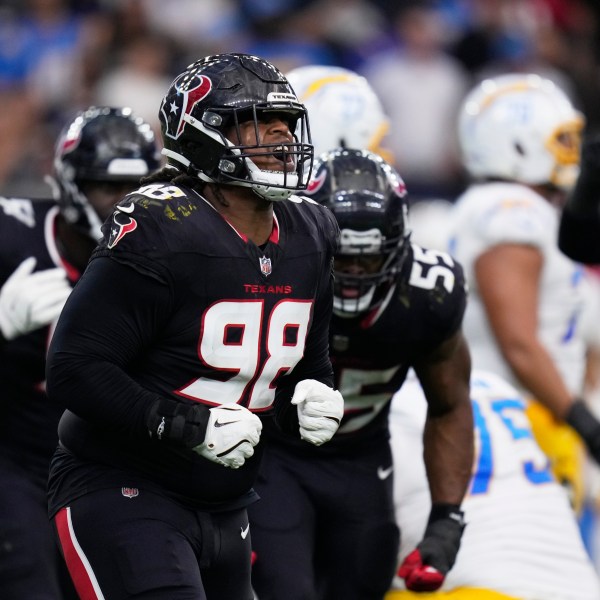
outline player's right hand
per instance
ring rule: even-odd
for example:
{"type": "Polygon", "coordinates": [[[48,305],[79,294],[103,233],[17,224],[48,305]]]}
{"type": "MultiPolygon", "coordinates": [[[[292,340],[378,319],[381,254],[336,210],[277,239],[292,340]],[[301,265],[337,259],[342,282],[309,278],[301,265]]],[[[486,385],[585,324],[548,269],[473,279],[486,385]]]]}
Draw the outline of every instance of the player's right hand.
{"type": "Polygon", "coordinates": [[[262,422],[257,416],[244,407],[234,403],[227,403],[210,409],[210,415],[206,431],[206,435],[203,443],[192,449],[202,456],[212,461],[227,467],[235,469],[239,468],[244,464],[246,459],[254,455],[254,447],[258,444],[262,427],[262,422]]]}
{"type": "Polygon", "coordinates": [[[430,592],[439,589],[442,585],[446,575],[455,563],[465,525],[462,511],[452,505],[434,505],[423,539],[418,545],[404,560],[398,571],[398,576],[404,579],[407,589],[417,592],[430,592]]]}
{"type": "Polygon", "coordinates": [[[329,441],[338,429],[344,413],[344,401],[340,392],[316,380],[310,379],[305,379],[296,384],[291,403],[297,405],[300,437],[304,440],[317,446],[329,441]]]}
{"type": "Polygon", "coordinates": [[[57,319],[72,289],[67,279],[65,270],[56,268],[33,272],[36,264],[36,257],[29,257],[22,262],[6,281],[0,290],[0,330],[5,340],[11,340],[47,325],[57,319]]]}

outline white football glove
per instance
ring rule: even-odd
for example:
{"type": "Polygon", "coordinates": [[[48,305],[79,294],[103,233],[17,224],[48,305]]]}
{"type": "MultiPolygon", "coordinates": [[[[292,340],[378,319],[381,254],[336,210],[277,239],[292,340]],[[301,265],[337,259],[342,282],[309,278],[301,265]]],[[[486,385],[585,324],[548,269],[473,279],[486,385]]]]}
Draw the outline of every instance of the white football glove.
{"type": "Polygon", "coordinates": [[[297,406],[300,434],[302,439],[318,446],[330,440],[339,427],[344,411],[344,402],[341,393],[316,380],[308,379],[299,382],[296,386],[291,402],[297,406]]]}
{"type": "Polygon", "coordinates": [[[67,279],[65,270],[56,268],[33,272],[36,264],[36,257],[29,257],[22,262],[6,281],[0,290],[0,329],[4,338],[10,340],[28,333],[48,324],[57,319],[72,289],[67,279]]]}
{"type": "Polygon", "coordinates": [[[206,458],[221,465],[235,469],[241,467],[247,458],[251,457],[254,453],[254,447],[258,444],[262,427],[262,422],[257,416],[244,407],[234,403],[227,403],[210,409],[210,414],[204,442],[194,448],[197,453],[206,458]]]}

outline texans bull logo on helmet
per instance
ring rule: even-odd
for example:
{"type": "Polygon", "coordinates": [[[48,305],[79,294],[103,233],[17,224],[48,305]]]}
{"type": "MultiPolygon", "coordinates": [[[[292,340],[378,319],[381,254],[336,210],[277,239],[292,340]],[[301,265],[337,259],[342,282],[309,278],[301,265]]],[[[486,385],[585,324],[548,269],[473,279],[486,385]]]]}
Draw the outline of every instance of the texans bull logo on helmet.
{"type": "Polygon", "coordinates": [[[327,172],[323,171],[318,175],[313,177],[309,182],[305,191],[306,194],[313,194],[320,190],[324,183],[327,176],[327,172]]]}
{"type": "Polygon", "coordinates": [[[190,78],[188,73],[184,73],[175,80],[171,88],[172,90],[176,90],[176,94],[170,94],[164,98],[160,110],[163,115],[164,122],[166,123],[165,135],[173,139],[178,139],[182,133],[186,122],[186,116],[191,114],[195,105],[209,94],[212,88],[212,82],[208,77],[195,75],[190,78]]]}

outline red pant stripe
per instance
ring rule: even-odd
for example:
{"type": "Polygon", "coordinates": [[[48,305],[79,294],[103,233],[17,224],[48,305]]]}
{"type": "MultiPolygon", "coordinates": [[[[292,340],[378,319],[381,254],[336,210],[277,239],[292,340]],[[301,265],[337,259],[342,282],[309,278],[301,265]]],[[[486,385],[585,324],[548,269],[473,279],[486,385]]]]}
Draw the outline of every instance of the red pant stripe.
{"type": "Polygon", "coordinates": [[[81,600],[105,600],[94,574],[91,566],[78,542],[73,529],[71,518],[70,507],[67,507],[60,510],[54,518],[57,529],[60,542],[68,570],[77,592],[81,600]]]}

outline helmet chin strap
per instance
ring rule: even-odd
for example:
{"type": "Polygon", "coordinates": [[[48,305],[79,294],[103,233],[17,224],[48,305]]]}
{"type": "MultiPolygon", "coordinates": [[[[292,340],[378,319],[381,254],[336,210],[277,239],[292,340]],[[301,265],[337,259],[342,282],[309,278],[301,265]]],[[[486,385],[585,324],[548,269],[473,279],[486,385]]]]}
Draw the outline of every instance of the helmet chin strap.
{"type": "Polygon", "coordinates": [[[253,161],[247,157],[244,159],[251,179],[248,183],[255,193],[262,198],[269,201],[279,201],[288,199],[292,195],[293,190],[281,187],[269,185],[269,179],[274,179],[273,184],[283,185],[286,178],[289,179],[291,185],[296,185],[298,180],[298,175],[295,173],[284,174],[259,169],[253,161]],[[262,180],[266,180],[263,185],[262,180]]]}
{"type": "MultiPolygon", "coordinates": [[[[217,181],[202,172],[197,171],[197,177],[203,181],[211,183],[225,183],[229,185],[249,188],[259,197],[267,201],[279,201],[288,199],[294,191],[286,188],[271,186],[269,182],[261,183],[255,179],[261,176],[267,180],[270,176],[280,178],[284,178],[282,174],[261,170],[248,158],[243,158],[246,165],[251,179],[247,180],[239,180],[217,181]]],[[[293,176],[297,182],[297,174],[291,174],[287,177],[293,176]]],[[[219,170],[226,175],[228,173],[223,169],[219,170]]]]}
{"type": "MultiPolygon", "coordinates": [[[[51,187],[53,199],[59,203],[62,194],[69,194],[75,202],[80,205],[88,222],[89,230],[85,232],[92,239],[96,241],[100,240],[102,236],[101,226],[102,222],[100,218],[88,201],[86,197],[73,182],[68,182],[68,190],[54,177],[50,175],[46,175],[43,180],[51,187]]],[[[71,224],[75,224],[79,218],[79,214],[77,210],[74,206],[63,206],[61,208],[61,212],[67,222],[71,224]]]]}
{"type": "MultiPolygon", "coordinates": [[[[77,186],[73,184],[74,186],[74,192],[77,203],[80,205],[87,220],[88,226],[84,232],[92,239],[97,242],[102,238],[102,233],[101,229],[102,225],[102,221],[99,216],[89,202],[86,196],[81,192],[77,186]]],[[[74,224],[75,221],[69,219],[67,214],[64,213],[67,220],[74,224]]],[[[82,228],[78,228],[82,232],[82,228]]]]}

